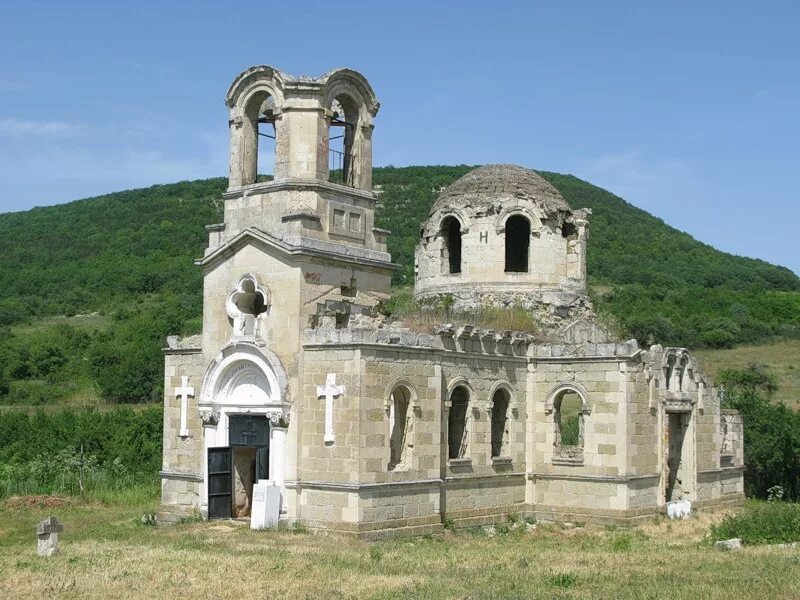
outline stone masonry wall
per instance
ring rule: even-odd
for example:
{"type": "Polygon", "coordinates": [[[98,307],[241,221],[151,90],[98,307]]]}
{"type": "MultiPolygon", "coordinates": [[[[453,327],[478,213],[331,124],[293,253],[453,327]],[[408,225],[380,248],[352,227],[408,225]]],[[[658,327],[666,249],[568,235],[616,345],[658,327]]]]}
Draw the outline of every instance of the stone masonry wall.
{"type": "Polygon", "coordinates": [[[173,507],[188,510],[201,505],[199,492],[203,471],[202,459],[203,453],[202,425],[197,408],[197,397],[200,391],[204,368],[202,354],[198,348],[168,350],[165,357],[164,400],[162,479],[162,507],[173,507]],[[189,397],[187,411],[187,427],[190,434],[186,437],[180,437],[181,400],[175,393],[175,389],[181,386],[182,376],[189,376],[188,385],[194,388],[195,396],[189,397]]]}

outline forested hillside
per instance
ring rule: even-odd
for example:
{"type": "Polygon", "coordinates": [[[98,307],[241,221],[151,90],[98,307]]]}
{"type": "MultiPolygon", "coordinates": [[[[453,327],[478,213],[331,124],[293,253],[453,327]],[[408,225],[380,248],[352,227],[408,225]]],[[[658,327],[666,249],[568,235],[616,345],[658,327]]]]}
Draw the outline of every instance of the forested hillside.
{"type": "MultiPolygon", "coordinates": [[[[96,385],[103,398],[119,401],[141,401],[159,397],[161,348],[165,335],[199,330],[201,274],[191,261],[202,254],[207,237],[204,225],[221,221],[224,178],[215,178],[116,193],[63,205],[0,215],[0,393],[13,403],[48,402],[79,371],[96,385]],[[50,316],[96,313],[104,326],[81,328],[67,323],[51,324],[50,316]]],[[[575,208],[592,208],[588,266],[597,309],[616,321],[623,332],[642,341],[699,347],[723,347],[780,336],[800,336],[800,279],[788,269],[719,252],[602,189],[568,175],[541,172],[575,208]]],[[[420,225],[439,190],[473,168],[466,165],[375,169],[374,180],[379,192],[378,225],[391,230],[390,251],[401,267],[396,276],[398,286],[413,283],[413,253],[420,225]]]]}

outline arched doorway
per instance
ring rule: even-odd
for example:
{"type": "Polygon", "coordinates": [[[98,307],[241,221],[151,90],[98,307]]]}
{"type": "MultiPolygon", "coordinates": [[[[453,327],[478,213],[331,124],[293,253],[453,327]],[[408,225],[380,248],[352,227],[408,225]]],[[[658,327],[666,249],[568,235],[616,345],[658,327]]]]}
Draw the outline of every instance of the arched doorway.
{"type": "Polygon", "coordinates": [[[247,344],[238,344],[227,349],[208,369],[201,394],[200,409],[204,419],[205,481],[208,518],[249,518],[252,504],[253,485],[259,480],[269,479],[283,483],[285,448],[275,448],[276,438],[280,444],[285,444],[285,424],[288,419],[288,408],[283,402],[285,391],[285,376],[276,357],[266,355],[259,349],[247,344]],[[275,457],[280,457],[280,464],[276,464],[275,457]]]}

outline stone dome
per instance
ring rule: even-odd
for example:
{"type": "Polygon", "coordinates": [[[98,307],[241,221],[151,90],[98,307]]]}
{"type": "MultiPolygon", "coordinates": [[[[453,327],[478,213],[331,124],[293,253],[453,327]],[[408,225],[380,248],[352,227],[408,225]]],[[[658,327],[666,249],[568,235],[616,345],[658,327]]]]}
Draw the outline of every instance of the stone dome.
{"type": "Polygon", "coordinates": [[[509,164],[492,164],[476,168],[460,178],[444,190],[437,198],[431,210],[431,215],[445,207],[459,208],[493,203],[509,199],[527,200],[536,205],[543,214],[549,214],[570,210],[569,206],[557,189],[531,169],[509,164]]]}

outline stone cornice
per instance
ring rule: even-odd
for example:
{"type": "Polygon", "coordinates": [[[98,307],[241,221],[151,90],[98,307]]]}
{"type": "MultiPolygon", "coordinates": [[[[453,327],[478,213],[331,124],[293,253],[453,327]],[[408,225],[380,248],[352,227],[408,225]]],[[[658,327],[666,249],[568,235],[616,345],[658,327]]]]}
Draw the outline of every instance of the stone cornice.
{"type": "Polygon", "coordinates": [[[243,245],[250,241],[254,241],[274,249],[287,256],[309,256],[346,264],[364,266],[386,271],[393,271],[399,266],[391,262],[388,253],[352,246],[297,236],[289,236],[291,243],[267,233],[255,227],[249,227],[238,234],[202,258],[196,260],[195,265],[202,267],[212,266],[231,256],[243,245]]]}
{"type": "Polygon", "coordinates": [[[223,193],[223,200],[233,199],[241,197],[280,191],[297,190],[320,192],[326,192],[355,199],[367,201],[374,204],[378,199],[373,192],[360,189],[319,179],[303,178],[285,178],[279,180],[257,183],[229,189],[223,193]]]}
{"type": "Polygon", "coordinates": [[[384,488],[411,487],[441,485],[442,479],[436,478],[432,479],[397,481],[374,483],[339,482],[323,481],[288,481],[284,483],[287,489],[297,489],[302,488],[333,491],[337,491],[356,492],[362,490],[371,490],[384,488]]]}
{"type": "Polygon", "coordinates": [[[547,480],[568,480],[590,482],[615,483],[627,483],[633,481],[656,479],[660,478],[662,474],[632,475],[610,476],[605,475],[565,473],[543,473],[529,472],[526,477],[530,480],[534,480],[538,479],[547,480]]]}

